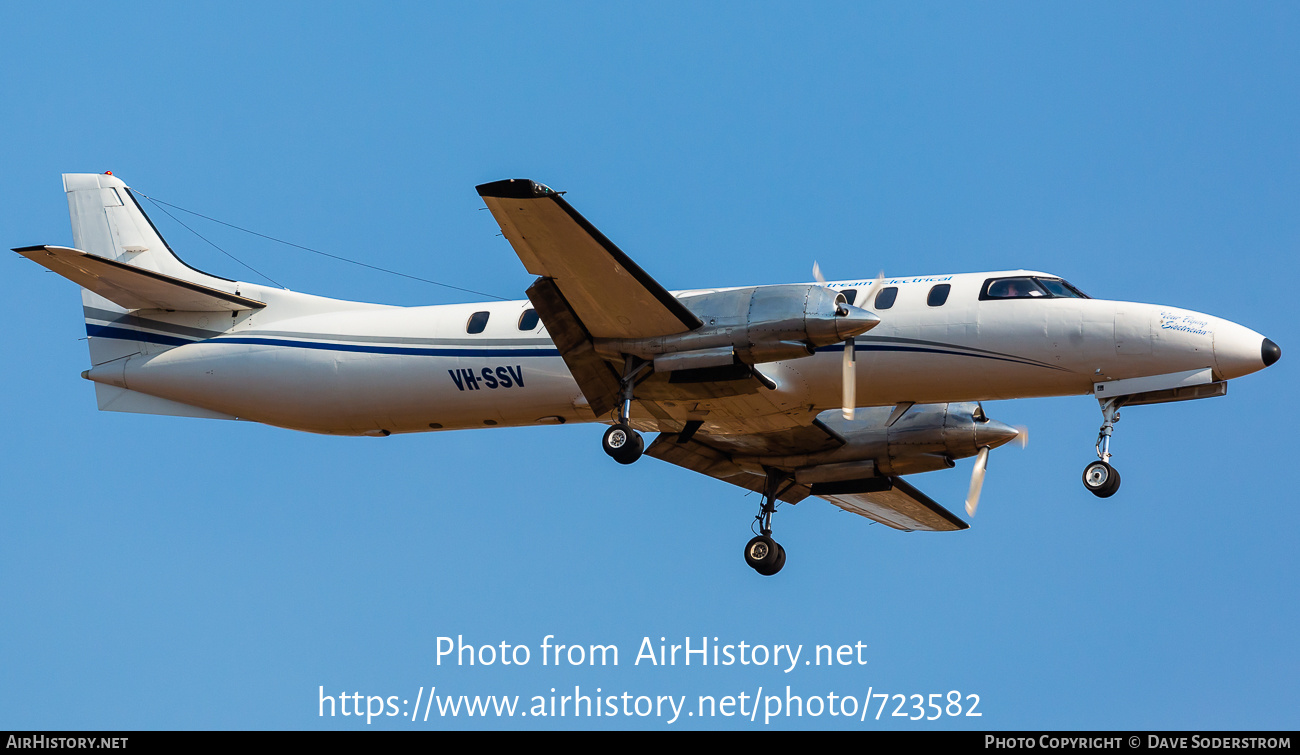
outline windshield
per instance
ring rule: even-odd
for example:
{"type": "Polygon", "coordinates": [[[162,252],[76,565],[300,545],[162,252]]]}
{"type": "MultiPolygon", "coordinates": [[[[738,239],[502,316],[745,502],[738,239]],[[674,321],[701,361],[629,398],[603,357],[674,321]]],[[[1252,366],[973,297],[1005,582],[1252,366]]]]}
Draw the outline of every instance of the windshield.
{"type": "Polygon", "coordinates": [[[1035,280],[1055,297],[1068,298],[1090,298],[1064,280],[1056,278],[1036,278],[1035,280]]]}
{"type": "Polygon", "coordinates": [[[1080,291],[1061,279],[1033,276],[988,279],[980,296],[980,300],[1036,298],[1089,298],[1080,291]]]}

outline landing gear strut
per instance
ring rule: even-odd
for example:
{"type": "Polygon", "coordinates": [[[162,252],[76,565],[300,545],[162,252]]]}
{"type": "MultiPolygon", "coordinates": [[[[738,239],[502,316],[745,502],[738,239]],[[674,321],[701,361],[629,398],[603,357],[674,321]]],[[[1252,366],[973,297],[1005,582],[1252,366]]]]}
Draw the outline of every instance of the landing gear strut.
{"type": "Polygon", "coordinates": [[[632,464],[640,458],[644,449],[644,442],[642,436],[630,427],[630,412],[634,389],[643,373],[648,376],[647,370],[651,363],[628,356],[625,361],[624,373],[620,380],[620,402],[616,409],[616,423],[605,432],[602,442],[602,447],[606,454],[621,464],[632,464]]]}
{"type": "Polygon", "coordinates": [[[1083,472],[1083,482],[1085,487],[1096,496],[1103,498],[1111,497],[1118,489],[1121,481],[1119,472],[1109,464],[1110,454],[1109,448],[1114,425],[1120,418],[1119,409],[1122,402],[1120,398],[1109,398],[1100,403],[1103,416],[1103,423],[1100,429],[1096,447],[1097,454],[1100,460],[1090,463],[1083,472]]]}
{"type": "Polygon", "coordinates": [[[786,560],[785,548],[772,539],[771,517],[775,510],[775,502],[790,478],[786,473],[768,468],[764,494],[764,501],[756,518],[761,533],[749,541],[745,547],[744,555],[746,563],[762,576],[773,576],[782,569],[786,560]]]}

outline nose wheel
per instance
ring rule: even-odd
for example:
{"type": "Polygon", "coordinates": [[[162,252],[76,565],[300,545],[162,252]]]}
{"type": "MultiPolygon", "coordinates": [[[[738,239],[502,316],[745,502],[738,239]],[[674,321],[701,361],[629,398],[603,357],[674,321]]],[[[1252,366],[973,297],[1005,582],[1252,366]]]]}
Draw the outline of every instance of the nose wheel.
{"type": "Polygon", "coordinates": [[[1095,495],[1101,498],[1108,498],[1118,490],[1120,483],[1120,473],[1105,461],[1097,461],[1088,465],[1083,472],[1083,482],[1086,488],[1095,495]]]}
{"type": "Polygon", "coordinates": [[[1109,462],[1110,456],[1110,442],[1115,423],[1120,420],[1119,408],[1122,400],[1118,398],[1110,398],[1101,402],[1101,410],[1103,414],[1103,423],[1099,432],[1096,449],[1099,460],[1086,465],[1082,478],[1085,488],[1098,497],[1107,498],[1113,495],[1120,486],[1120,474],[1109,462]]]}
{"type": "Polygon", "coordinates": [[[765,576],[773,576],[785,566],[786,553],[783,547],[772,538],[771,517],[775,510],[775,503],[787,483],[791,482],[788,474],[775,469],[768,469],[763,503],[759,513],[755,518],[761,532],[746,544],[744,554],[745,562],[759,574],[765,576]]]}

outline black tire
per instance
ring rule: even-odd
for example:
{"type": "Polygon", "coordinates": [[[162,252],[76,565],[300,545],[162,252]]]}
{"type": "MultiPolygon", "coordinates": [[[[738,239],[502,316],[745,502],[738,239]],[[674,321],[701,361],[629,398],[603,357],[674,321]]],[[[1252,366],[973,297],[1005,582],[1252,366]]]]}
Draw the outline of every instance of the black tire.
{"type": "Polygon", "coordinates": [[[1111,496],[1118,490],[1120,483],[1120,473],[1105,461],[1095,461],[1086,466],[1083,475],[1083,482],[1087,490],[1100,498],[1106,498],[1111,496]]]}
{"type": "Polygon", "coordinates": [[[758,535],[750,540],[744,548],[744,557],[747,565],[762,573],[773,566],[779,558],[781,548],[771,538],[765,535],[758,535]]]}
{"type": "Polygon", "coordinates": [[[641,458],[644,450],[644,441],[641,435],[633,431],[631,442],[626,445],[620,454],[615,456],[615,460],[622,464],[632,464],[641,458]]]}
{"type": "Polygon", "coordinates": [[[774,563],[766,567],[756,568],[756,570],[760,575],[767,576],[772,576],[781,571],[785,563],[786,555],[784,548],[778,543],[776,543],[777,553],[777,557],[774,563]]]}
{"type": "Polygon", "coordinates": [[[644,449],[644,442],[642,436],[628,426],[620,423],[612,426],[606,430],[602,440],[602,446],[606,454],[621,464],[632,464],[640,458],[644,449]]]}

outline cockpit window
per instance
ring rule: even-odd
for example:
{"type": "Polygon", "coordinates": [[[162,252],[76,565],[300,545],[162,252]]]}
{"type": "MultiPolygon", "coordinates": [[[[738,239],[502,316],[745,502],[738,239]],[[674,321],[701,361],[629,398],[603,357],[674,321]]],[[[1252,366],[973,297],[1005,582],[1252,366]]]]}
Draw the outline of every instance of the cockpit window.
{"type": "Polygon", "coordinates": [[[898,288],[892,286],[881,289],[875,298],[875,308],[879,310],[892,308],[896,300],[898,292],[898,288]]]}
{"type": "Polygon", "coordinates": [[[1050,297],[1050,295],[1031,278],[1027,277],[995,279],[987,283],[981,299],[1004,299],[1050,297]]]}
{"type": "Polygon", "coordinates": [[[1055,278],[1025,276],[986,280],[979,300],[1033,298],[1088,298],[1085,294],[1061,279],[1055,278]]]}
{"type": "Polygon", "coordinates": [[[1037,282],[1051,293],[1053,297],[1068,298],[1090,298],[1070,284],[1060,279],[1052,278],[1036,278],[1037,282]]]}

